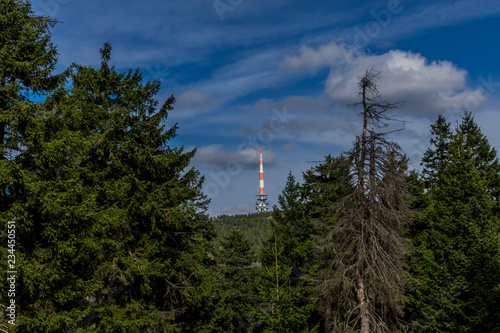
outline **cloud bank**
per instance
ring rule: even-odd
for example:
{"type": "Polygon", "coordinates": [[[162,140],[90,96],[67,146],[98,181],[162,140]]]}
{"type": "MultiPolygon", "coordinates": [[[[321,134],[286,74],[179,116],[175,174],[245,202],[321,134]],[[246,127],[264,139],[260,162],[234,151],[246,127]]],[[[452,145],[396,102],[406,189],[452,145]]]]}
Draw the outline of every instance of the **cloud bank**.
{"type": "Polygon", "coordinates": [[[343,104],[350,104],[359,100],[357,95],[359,79],[371,68],[382,73],[382,78],[379,84],[379,90],[382,95],[383,99],[393,102],[405,101],[405,107],[401,114],[413,117],[423,117],[433,118],[440,113],[445,113],[451,109],[459,109],[476,108],[482,105],[487,100],[483,89],[473,89],[467,86],[467,71],[448,61],[434,61],[430,62],[420,54],[398,50],[394,50],[380,54],[370,54],[364,51],[349,49],[342,45],[331,43],[314,49],[304,46],[300,49],[299,54],[294,56],[286,56],[280,64],[281,69],[296,72],[300,71],[314,73],[325,67],[329,67],[330,71],[325,81],[324,93],[330,100],[343,104]]]}
{"type": "MultiPolygon", "coordinates": [[[[240,147],[241,149],[234,151],[225,151],[222,144],[212,144],[210,145],[198,148],[194,158],[194,162],[203,163],[217,167],[221,169],[233,169],[237,168],[250,169],[256,169],[259,164],[259,151],[257,147],[240,147]]],[[[276,161],[276,154],[272,151],[263,149],[263,155],[265,159],[266,168],[274,166],[276,161]]]]}

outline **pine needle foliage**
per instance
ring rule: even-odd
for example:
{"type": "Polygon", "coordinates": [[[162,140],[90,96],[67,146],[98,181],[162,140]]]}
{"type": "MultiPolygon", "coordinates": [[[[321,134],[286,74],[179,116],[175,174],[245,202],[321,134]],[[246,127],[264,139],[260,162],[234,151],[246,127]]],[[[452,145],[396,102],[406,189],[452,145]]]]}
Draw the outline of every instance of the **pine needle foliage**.
{"type": "Polygon", "coordinates": [[[182,325],[176,319],[184,312],[194,288],[192,281],[196,279],[196,267],[207,258],[206,248],[213,228],[204,214],[208,201],[201,191],[203,178],[189,164],[195,152],[169,146],[169,141],[176,136],[177,125],[167,126],[166,121],[175,99],[172,95],[159,107],[155,96],[160,90],[160,81],[143,82],[140,70],[117,71],[110,64],[111,45],[105,44],[101,50],[102,66],[97,69],[74,64],[66,72],[70,87],[61,86],[38,107],[28,142],[18,159],[27,178],[24,183],[24,197],[10,206],[9,213],[17,219],[19,246],[19,332],[147,332],[177,332],[182,325]]]}
{"type": "Polygon", "coordinates": [[[50,75],[57,61],[57,48],[52,44],[50,30],[56,23],[54,19],[34,14],[29,1],[9,0],[0,0],[0,165],[0,215],[3,222],[9,218],[6,212],[22,193],[23,174],[16,159],[25,145],[30,128],[36,109],[33,99],[37,93],[45,93],[55,87],[58,78],[50,75]]]}
{"type": "Polygon", "coordinates": [[[408,306],[411,313],[410,319],[417,330],[428,332],[494,332],[500,330],[500,317],[497,310],[500,305],[498,289],[500,285],[500,242],[496,192],[498,188],[496,180],[498,176],[498,161],[495,150],[489,146],[487,139],[481,132],[470,113],[465,113],[454,134],[447,129],[451,127],[442,116],[432,128],[432,145],[424,156],[423,163],[433,178],[427,183],[426,192],[422,191],[420,196],[419,217],[413,224],[412,229],[414,250],[409,261],[413,278],[408,294],[408,306]],[[429,156],[443,156],[439,164],[429,156]],[[447,137],[441,141],[439,137],[447,137]]]}

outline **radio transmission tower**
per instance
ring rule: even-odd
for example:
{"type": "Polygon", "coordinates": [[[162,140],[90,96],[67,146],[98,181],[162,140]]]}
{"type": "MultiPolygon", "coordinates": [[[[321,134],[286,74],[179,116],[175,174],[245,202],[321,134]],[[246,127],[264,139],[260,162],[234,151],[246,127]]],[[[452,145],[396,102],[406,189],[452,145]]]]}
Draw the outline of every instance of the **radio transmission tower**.
{"type": "Polygon", "coordinates": [[[264,178],[263,165],[263,161],[262,148],[260,148],[260,171],[259,175],[260,181],[260,192],[257,196],[256,209],[259,213],[266,212],[268,211],[268,207],[267,196],[264,192],[264,178]]]}

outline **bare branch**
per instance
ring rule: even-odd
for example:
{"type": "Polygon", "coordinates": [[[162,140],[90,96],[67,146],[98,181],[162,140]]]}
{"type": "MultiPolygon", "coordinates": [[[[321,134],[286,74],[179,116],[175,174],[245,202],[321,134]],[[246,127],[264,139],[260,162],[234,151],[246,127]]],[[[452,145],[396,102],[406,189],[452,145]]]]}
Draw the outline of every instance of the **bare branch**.
{"type": "Polygon", "coordinates": [[[363,131],[356,139],[353,148],[346,154],[349,165],[349,172],[337,184],[348,182],[353,185],[353,190],[332,206],[334,213],[333,218],[325,222],[330,228],[323,237],[320,247],[325,250],[330,249],[329,261],[325,266],[316,289],[323,297],[322,301],[325,306],[332,309],[332,327],[343,328],[339,331],[378,332],[400,332],[402,328],[402,304],[404,300],[405,272],[404,256],[407,250],[407,244],[401,233],[408,221],[409,209],[404,170],[400,165],[405,161],[398,144],[386,139],[387,135],[401,130],[379,132],[380,128],[386,127],[396,119],[386,114],[390,110],[402,107],[403,103],[392,103],[381,101],[377,83],[381,78],[380,73],[371,68],[359,82],[361,101],[353,105],[362,106],[363,124],[363,131]]]}

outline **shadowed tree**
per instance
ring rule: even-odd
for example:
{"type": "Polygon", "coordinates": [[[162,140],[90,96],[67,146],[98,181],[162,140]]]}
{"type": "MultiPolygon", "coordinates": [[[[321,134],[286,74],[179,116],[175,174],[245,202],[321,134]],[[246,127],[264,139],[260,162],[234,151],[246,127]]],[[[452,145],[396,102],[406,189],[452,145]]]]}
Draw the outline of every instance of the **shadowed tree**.
{"type": "Polygon", "coordinates": [[[256,268],[251,266],[254,257],[252,252],[250,243],[241,232],[234,229],[221,239],[219,250],[214,252],[214,259],[211,266],[207,265],[200,267],[203,274],[201,284],[194,296],[194,300],[183,317],[186,324],[182,329],[183,332],[198,332],[202,333],[219,332],[253,332],[253,323],[250,309],[253,304],[253,297],[252,288],[256,275],[256,268]]]}
{"type": "Polygon", "coordinates": [[[426,184],[428,188],[435,184],[439,180],[439,175],[443,172],[448,156],[449,144],[451,137],[451,132],[449,123],[447,123],[443,115],[439,115],[436,123],[431,125],[431,132],[432,136],[429,143],[435,148],[431,149],[427,149],[422,158],[423,172],[425,178],[426,184]]]}
{"type": "Polygon", "coordinates": [[[11,0],[1,0],[0,5],[0,134],[0,159],[12,158],[20,148],[18,132],[24,129],[27,115],[22,113],[34,110],[22,106],[24,102],[28,102],[30,97],[34,93],[45,92],[54,86],[55,81],[51,74],[57,60],[57,51],[51,40],[51,35],[49,29],[55,25],[56,21],[47,17],[34,14],[31,7],[31,3],[27,1],[11,0]]]}
{"type": "MultiPolygon", "coordinates": [[[[7,258],[7,221],[15,217],[11,207],[27,196],[28,190],[25,185],[31,175],[23,169],[22,162],[19,158],[29,143],[29,137],[34,124],[37,111],[37,105],[34,101],[37,93],[45,93],[55,87],[57,77],[50,76],[57,60],[57,54],[56,47],[52,44],[50,29],[57,23],[48,17],[37,15],[33,12],[30,2],[21,0],[0,0],[0,257],[7,258]]],[[[8,295],[4,288],[8,288],[5,284],[0,287],[0,295],[8,295]]],[[[2,263],[2,269],[6,268],[7,260],[2,263]]],[[[14,255],[15,251],[12,247],[9,254],[14,255]]],[[[0,303],[5,304],[4,300],[0,297],[0,303]]]]}
{"type": "Polygon", "coordinates": [[[360,102],[353,105],[362,107],[361,113],[363,121],[362,134],[357,137],[353,148],[347,154],[348,177],[338,182],[339,186],[344,186],[345,182],[351,182],[352,190],[331,207],[334,214],[330,229],[323,237],[321,245],[328,256],[328,261],[321,273],[317,289],[324,302],[330,306],[330,322],[326,327],[327,332],[400,332],[402,328],[400,317],[402,313],[404,296],[403,291],[405,280],[404,256],[407,250],[407,243],[402,236],[403,229],[407,223],[408,203],[404,165],[405,158],[401,154],[397,144],[386,139],[387,132],[381,131],[393,119],[387,112],[400,107],[402,103],[392,103],[381,101],[377,85],[381,73],[370,70],[359,81],[359,90],[360,102]]]}
{"type": "Polygon", "coordinates": [[[230,331],[243,330],[241,322],[249,322],[249,308],[252,299],[251,290],[252,283],[255,279],[255,274],[254,269],[250,267],[253,261],[253,255],[249,241],[245,239],[242,233],[234,230],[221,241],[221,250],[219,256],[219,261],[221,264],[221,270],[225,283],[223,292],[224,294],[224,308],[228,311],[223,318],[226,323],[226,330],[230,331]]]}
{"type": "Polygon", "coordinates": [[[427,332],[497,332],[500,328],[500,317],[497,310],[500,305],[499,289],[500,285],[500,252],[499,227],[496,207],[497,197],[498,161],[495,150],[490,147],[486,138],[481,132],[470,113],[465,113],[455,134],[449,134],[445,149],[441,151],[441,146],[436,144],[438,134],[435,130],[438,126],[443,128],[444,120],[441,116],[432,128],[434,143],[425,154],[423,162],[430,174],[436,175],[433,182],[427,183],[427,193],[422,190],[420,196],[419,215],[412,225],[412,241],[414,249],[409,263],[414,281],[410,286],[408,294],[408,307],[411,313],[410,319],[417,329],[427,332]],[[437,165],[425,157],[441,155],[445,158],[437,165]]]}
{"type": "Polygon", "coordinates": [[[461,143],[463,150],[470,150],[471,158],[475,163],[477,169],[482,172],[486,180],[487,188],[493,202],[493,214],[500,218],[500,209],[499,205],[500,195],[500,164],[497,155],[496,149],[491,147],[487,139],[475,121],[474,118],[470,112],[465,112],[460,123],[458,130],[461,140],[463,140],[461,143]]]}
{"type": "Polygon", "coordinates": [[[73,64],[67,73],[71,83],[69,87],[59,87],[38,109],[35,126],[30,131],[30,143],[19,157],[25,173],[32,176],[26,182],[26,195],[11,206],[10,213],[17,217],[19,274],[16,304],[20,309],[16,327],[18,332],[71,332],[94,331],[118,332],[175,331],[179,329],[179,315],[185,311],[195,286],[198,265],[207,258],[207,240],[211,234],[211,225],[203,212],[208,203],[201,190],[203,178],[189,164],[195,152],[185,152],[168,144],[176,135],[177,126],[166,127],[165,122],[175,100],[172,95],[160,108],[155,97],[160,88],[160,81],[144,82],[139,71],[118,72],[109,65],[111,47],[106,43],[101,51],[102,63],[98,69],[73,64]]]}
{"type": "Polygon", "coordinates": [[[301,186],[290,171],[288,175],[286,185],[278,199],[278,206],[274,206],[272,225],[272,235],[263,246],[261,256],[263,268],[262,286],[260,290],[261,299],[267,301],[272,300],[270,309],[261,309],[258,313],[264,326],[271,332],[283,332],[296,331],[301,332],[317,330],[317,313],[314,313],[315,301],[313,294],[313,286],[309,277],[313,259],[313,252],[314,248],[311,236],[312,223],[310,218],[307,214],[306,201],[301,186]]]}
{"type": "MultiPolygon", "coordinates": [[[[303,173],[304,183],[302,187],[305,215],[311,219],[312,230],[310,231],[312,240],[315,247],[318,243],[323,244],[329,243],[322,237],[331,230],[334,213],[333,205],[347,195],[352,192],[352,184],[349,180],[350,176],[347,157],[343,155],[336,157],[327,154],[324,161],[303,173]]],[[[320,245],[320,249],[316,248],[312,260],[308,278],[314,282],[317,276],[331,264],[332,254],[328,245],[324,246],[320,245]]],[[[317,311],[323,316],[322,327],[326,328],[327,333],[331,331],[332,321],[332,313],[331,300],[324,297],[320,297],[317,302],[317,311]]]]}
{"type": "Polygon", "coordinates": [[[301,188],[300,184],[296,182],[293,174],[289,171],[286,184],[281,195],[278,196],[278,202],[279,206],[274,206],[272,225],[272,234],[264,245],[261,256],[261,259],[264,266],[272,265],[275,257],[271,254],[274,247],[275,239],[278,238],[278,247],[283,249],[283,254],[280,259],[281,264],[293,269],[295,278],[301,275],[300,270],[304,268],[305,262],[311,256],[313,247],[310,239],[311,221],[306,215],[305,206],[305,201],[301,194],[301,188]]]}
{"type": "Polygon", "coordinates": [[[30,2],[17,0],[0,0],[0,192],[0,214],[2,222],[13,216],[6,213],[12,204],[20,197],[25,194],[24,182],[26,174],[22,172],[17,158],[27,144],[28,138],[37,110],[37,105],[32,101],[35,93],[44,93],[53,88],[57,78],[50,76],[57,60],[57,54],[56,47],[52,44],[50,29],[55,25],[55,21],[47,17],[34,14],[30,2]]]}
{"type": "Polygon", "coordinates": [[[343,155],[336,157],[327,154],[324,161],[318,165],[303,173],[304,182],[302,189],[305,200],[304,206],[308,216],[315,220],[323,220],[332,215],[332,208],[333,204],[352,191],[352,183],[350,179],[347,157],[343,155]]]}

